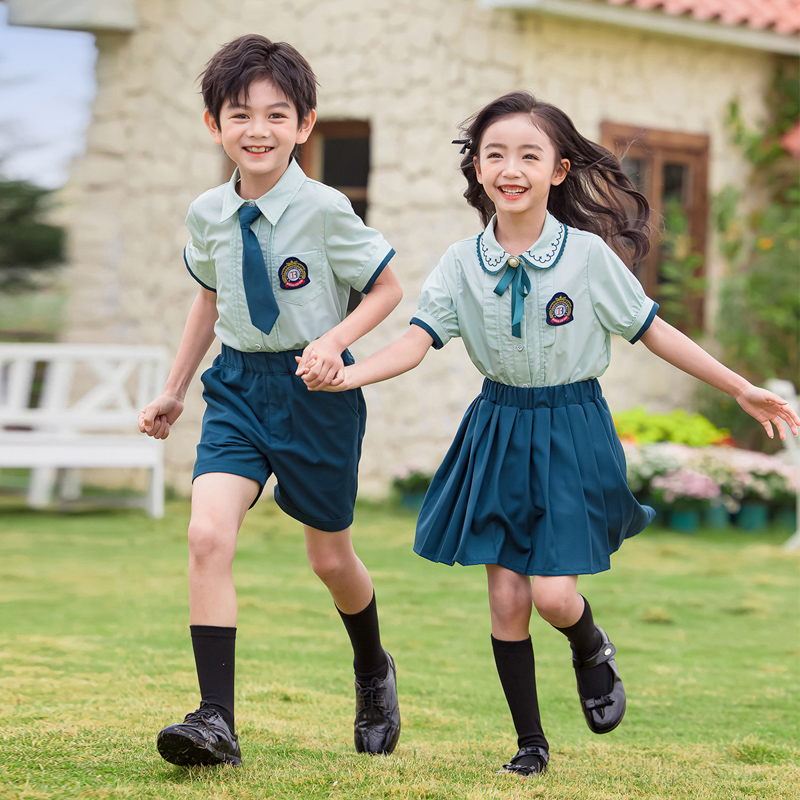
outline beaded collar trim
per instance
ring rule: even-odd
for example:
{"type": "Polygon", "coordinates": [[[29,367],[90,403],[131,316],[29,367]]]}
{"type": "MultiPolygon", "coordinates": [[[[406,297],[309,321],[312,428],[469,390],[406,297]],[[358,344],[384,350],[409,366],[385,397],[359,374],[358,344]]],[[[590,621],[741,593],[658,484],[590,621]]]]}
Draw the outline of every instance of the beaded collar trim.
{"type": "MultiPolygon", "coordinates": [[[[539,248],[534,245],[519,256],[519,260],[536,269],[549,269],[555,266],[561,258],[568,236],[567,226],[559,222],[559,231],[545,252],[537,255],[533,251],[539,248]]],[[[510,256],[498,245],[491,249],[495,252],[499,251],[500,255],[493,256],[483,237],[484,233],[478,235],[476,245],[478,258],[484,271],[495,276],[504,268],[510,256]]]]}

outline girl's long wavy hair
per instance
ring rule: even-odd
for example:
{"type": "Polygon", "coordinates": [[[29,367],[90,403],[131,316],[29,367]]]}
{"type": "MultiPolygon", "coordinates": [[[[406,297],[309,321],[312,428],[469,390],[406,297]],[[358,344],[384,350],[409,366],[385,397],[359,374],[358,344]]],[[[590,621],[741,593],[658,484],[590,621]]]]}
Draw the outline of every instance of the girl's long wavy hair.
{"type": "Polygon", "coordinates": [[[570,226],[598,234],[630,265],[643,259],[649,251],[650,211],[648,201],[634,186],[622,169],[618,158],[607,149],[583,137],[566,114],[555,106],[538,100],[527,91],[515,91],[496,99],[460,125],[465,147],[460,167],[467,181],[467,188],[464,193],[468,203],[478,211],[485,227],[495,212],[494,205],[477,179],[473,158],[477,157],[484,132],[494,122],[509,115],[528,114],[533,124],[547,135],[556,150],[556,163],[562,159],[569,159],[571,166],[566,178],[560,185],[550,187],[547,208],[558,220],[570,226]]]}

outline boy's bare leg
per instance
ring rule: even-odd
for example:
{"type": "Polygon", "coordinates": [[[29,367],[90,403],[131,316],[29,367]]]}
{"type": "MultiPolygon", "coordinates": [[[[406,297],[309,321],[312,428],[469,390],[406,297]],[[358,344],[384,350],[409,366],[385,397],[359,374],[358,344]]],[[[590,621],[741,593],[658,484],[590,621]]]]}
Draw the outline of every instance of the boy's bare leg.
{"type": "Polygon", "coordinates": [[[356,679],[356,711],[354,735],[357,752],[390,754],[398,742],[401,724],[398,705],[394,663],[381,644],[377,610],[372,581],[365,567],[353,550],[349,528],[338,532],[327,532],[304,526],[307,555],[312,568],[328,589],[337,607],[353,647],[356,679]]]}
{"type": "Polygon", "coordinates": [[[373,585],[368,572],[356,554],[352,545],[350,528],[336,532],[321,531],[304,525],[306,550],[310,565],[315,573],[327,587],[338,609],[345,614],[355,614],[365,609],[372,599],[373,593],[373,585]]]}
{"type": "Polygon", "coordinates": [[[222,763],[241,764],[241,753],[235,731],[234,705],[235,653],[237,606],[232,573],[238,531],[246,512],[259,492],[258,482],[228,473],[209,473],[198,476],[193,483],[191,520],[189,527],[190,629],[202,703],[198,710],[187,715],[183,722],[168,726],[159,733],[157,743],[160,754],[169,762],[180,765],[217,764],[222,763]]]}
{"type": "Polygon", "coordinates": [[[258,494],[260,484],[250,479],[226,473],[206,473],[195,478],[192,490],[192,510],[188,533],[189,545],[190,625],[235,627],[237,622],[237,606],[232,570],[238,532],[246,512],[258,494]]]}

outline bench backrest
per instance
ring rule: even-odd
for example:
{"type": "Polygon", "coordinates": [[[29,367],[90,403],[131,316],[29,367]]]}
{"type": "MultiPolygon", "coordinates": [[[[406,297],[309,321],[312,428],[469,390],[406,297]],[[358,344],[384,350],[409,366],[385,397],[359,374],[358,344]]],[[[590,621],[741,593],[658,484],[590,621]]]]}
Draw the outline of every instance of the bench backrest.
{"type": "Polygon", "coordinates": [[[137,423],[138,411],[162,391],[167,372],[167,354],[165,348],[153,346],[53,344],[0,344],[0,428],[61,430],[65,432],[125,430],[133,433],[138,431],[137,423]]]}

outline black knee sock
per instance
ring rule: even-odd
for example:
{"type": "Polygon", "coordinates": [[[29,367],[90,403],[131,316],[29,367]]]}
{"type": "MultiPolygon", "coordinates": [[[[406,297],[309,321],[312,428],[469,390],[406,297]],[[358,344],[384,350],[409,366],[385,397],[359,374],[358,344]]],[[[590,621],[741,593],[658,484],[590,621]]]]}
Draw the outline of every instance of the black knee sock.
{"type": "Polygon", "coordinates": [[[519,747],[539,746],[547,750],[549,746],[543,732],[539,712],[535,673],[534,653],[530,637],[521,641],[507,641],[495,639],[493,635],[491,638],[496,666],[512,717],[517,735],[519,747]]]}
{"type": "Polygon", "coordinates": [[[190,629],[202,701],[214,707],[223,718],[233,733],[234,730],[234,688],[236,628],[199,625],[191,625],[190,629]]]}
{"type": "MultiPolygon", "coordinates": [[[[595,625],[588,600],[584,597],[585,606],[581,617],[574,625],[564,628],[553,626],[569,639],[575,657],[579,660],[585,660],[597,653],[602,644],[602,637],[595,625]]],[[[578,671],[582,694],[586,697],[599,697],[610,692],[613,686],[613,674],[607,664],[601,664],[592,668],[578,671]]]]}
{"type": "Polygon", "coordinates": [[[388,662],[381,643],[375,595],[374,591],[371,601],[363,610],[354,614],[346,614],[337,607],[351,642],[354,654],[354,670],[359,683],[368,683],[374,678],[382,679],[386,677],[388,669],[388,662]]]}

